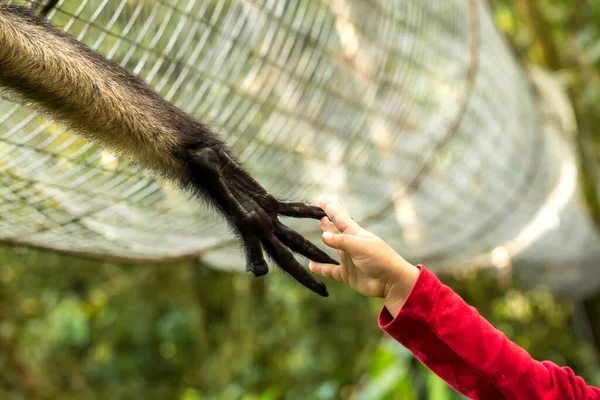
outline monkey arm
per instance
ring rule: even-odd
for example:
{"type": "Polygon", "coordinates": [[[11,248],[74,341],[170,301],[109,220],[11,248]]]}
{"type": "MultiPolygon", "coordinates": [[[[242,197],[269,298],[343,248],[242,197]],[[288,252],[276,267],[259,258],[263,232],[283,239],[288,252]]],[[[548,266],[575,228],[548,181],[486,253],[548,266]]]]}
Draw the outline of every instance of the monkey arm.
{"type": "Polygon", "coordinates": [[[79,134],[143,167],[174,181],[214,207],[228,222],[240,240],[246,256],[246,269],[256,276],[264,275],[269,271],[263,256],[263,250],[284,270],[304,286],[323,296],[327,296],[325,285],[308,272],[294,257],[294,252],[318,262],[338,264],[315,245],[279,221],[278,216],[320,219],[326,214],[318,207],[296,202],[286,202],[277,199],[266,191],[235,158],[223,139],[203,124],[165,100],[141,79],[52,26],[29,8],[5,4],[0,0],[0,90],[9,92],[15,98],[36,108],[68,126],[79,134]]]}

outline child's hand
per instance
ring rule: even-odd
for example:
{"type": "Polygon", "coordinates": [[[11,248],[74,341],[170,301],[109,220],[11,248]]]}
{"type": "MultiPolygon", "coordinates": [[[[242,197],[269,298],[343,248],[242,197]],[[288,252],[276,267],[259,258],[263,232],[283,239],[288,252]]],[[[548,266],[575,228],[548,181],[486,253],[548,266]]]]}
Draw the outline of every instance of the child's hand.
{"type": "Polygon", "coordinates": [[[415,267],[406,261],[382,240],[373,234],[361,228],[350,216],[336,196],[330,196],[322,195],[319,199],[319,205],[326,213],[330,220],[323,218],[319,223],[324,232],[322,240],[327,245],[338,250],[341,265],[323,264],[310,262],[310,268],[313,272],[346,284],[351,288],[366,296],[383,298],[390,313],[395,316],[408,296],[418,277],[420,271],[415,267]]]}

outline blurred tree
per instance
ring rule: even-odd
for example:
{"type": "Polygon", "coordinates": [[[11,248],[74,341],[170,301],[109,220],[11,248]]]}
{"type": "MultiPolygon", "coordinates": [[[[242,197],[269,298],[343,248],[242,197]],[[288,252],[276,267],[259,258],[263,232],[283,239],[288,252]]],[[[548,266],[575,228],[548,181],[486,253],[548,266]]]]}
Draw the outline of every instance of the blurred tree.
{"type": "Polygon", "coordinates": [[[81,259],[33,250],[0,248],[0,398],[50,398],[54,399],[85,398],[212,398],[234,399],[269,393],[270,398],[305,399],[312,393],[323,393],[323,398],[335,398],[342,387],[354,381],[366,365],[379,336],[371,305],[358,296],[335,285],[330,285],[335,301],[327,301],[313,295],[274,271],[267,279],[254,279],[247,275],[215,271],[193,262],[164,265],[121,265],[81,259]]]}
{"type": "MultiPolygon", "coordinates": [[[[557,78],[561,79],[569,93],[575,110],[579,130],[578,145],[581,162],[580,166],[582,185],[591,216],[600,233],[600,172],[599,168],[600,152],[600,53],[600,3],[594,2],[559,0],[496,0],[492,2],[495,8],[498,23],[515,51],[524,62],[537,64],[555,72],[557,78]]],[[[600,293],[584,300],[582,308],[592,333],[595,349],[600,343],[600,293]]]]}

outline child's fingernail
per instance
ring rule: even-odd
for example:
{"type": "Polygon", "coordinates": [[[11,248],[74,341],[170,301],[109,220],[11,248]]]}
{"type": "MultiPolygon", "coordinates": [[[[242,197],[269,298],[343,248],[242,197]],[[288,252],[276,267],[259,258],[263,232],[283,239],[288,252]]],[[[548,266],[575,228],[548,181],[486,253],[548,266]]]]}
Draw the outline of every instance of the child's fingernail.
{"type": "Polygon", "coordinates": [[[328,195],[325,193],[323,193],[319,196],[318,201],[319,202],[327,202],[328,198],[328,195]]]}
{"type": "Polygon", "coordinates": [[[322,235],[323,239],[328,240],[332,239],[333,238],[333,234],[329,232],[324,232],[322,235]]]}

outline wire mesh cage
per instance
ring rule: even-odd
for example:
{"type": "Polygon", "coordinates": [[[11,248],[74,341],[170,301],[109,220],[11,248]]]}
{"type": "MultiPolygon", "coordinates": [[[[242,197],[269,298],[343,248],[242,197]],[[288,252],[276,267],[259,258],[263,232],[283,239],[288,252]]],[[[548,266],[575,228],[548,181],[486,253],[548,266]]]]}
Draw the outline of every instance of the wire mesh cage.
{"type": "MultiPolygon", "coordinates": [[[[139,0],[64,0],[49,14],[50,22],[144,79],[169,101],[215,128],[266,189],[281,198],[314,201],[321,192],[337,193],[358,222],[381,236],[410,261],[424,263],[436,271],[452,271],[470,267],[519,265],[529,279],[575,295],[596,287],[600,274],[593,274],[600,251],[597,238],[578,193],[576,158],[572,145],[576,129],[563,94],[542,71],[528,75],[510,54],[495,26],[489,10],[482,0],[328,0],[139,0]]],[[[224,222],[168,183],[146,174],[27,107],[4,97],[0,102],[0,240],[93,257],[131,261],[180,259],[199,256],[214,267],[244,270],[243,256],[224,222]]],[[[316,242],[321,234],[315,221],[292,220],[289,225],[316,242]]]]}

